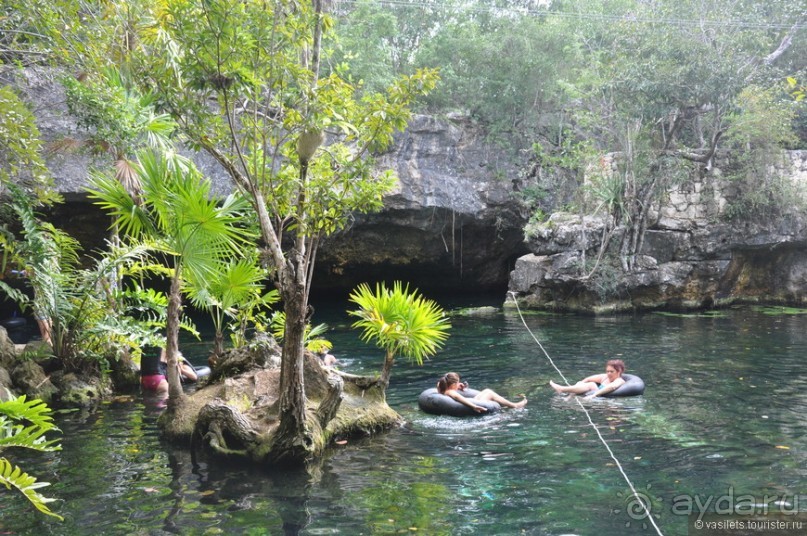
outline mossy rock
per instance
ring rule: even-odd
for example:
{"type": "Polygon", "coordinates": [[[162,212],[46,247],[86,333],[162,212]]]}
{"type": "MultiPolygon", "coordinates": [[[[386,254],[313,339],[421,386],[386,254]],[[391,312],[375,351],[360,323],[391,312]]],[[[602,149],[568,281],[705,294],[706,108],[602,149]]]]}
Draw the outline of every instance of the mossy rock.
{"type": "Polygon", "coordinates": [[[65,408],[87,408],[94,407],[111,394],[110,381],[95,377],[81,378],[72,373],[64,373],[60,371],[52,375],[52,380],[58,391],[53,398],[54,404],[65,408]]]}
{"type": "Polygon", "coordinates": [[[47,403],[49,403],[57,393],[57,389],[45,373],[42,367],[32,360],[22,360],[15,365],[10,374],[15,387],[30,399],[37,398],[47,403]]]}

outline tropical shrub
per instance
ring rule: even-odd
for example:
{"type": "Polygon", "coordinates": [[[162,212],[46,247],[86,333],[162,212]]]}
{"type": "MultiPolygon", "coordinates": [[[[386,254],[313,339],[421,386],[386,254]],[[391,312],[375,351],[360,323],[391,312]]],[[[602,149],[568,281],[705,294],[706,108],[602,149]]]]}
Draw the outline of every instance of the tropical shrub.
{"type": "Polygon", "coordinates": [[[374,292],[368,284],[362,284],[350,295],[349,300],[360,307],[348,313],[358,318],[351,327],[363,330],[361,337],[365,342],[374,342],[386,352],[381,378],[384,385],[388,385],[392,367],[396,356],[401,355],[420,365],[425,358],[435,354],[448,337],[448,331],[451,327],[443,310],[433,301],[425,298],[415,290],[410,292],[408,286],[396,281],[391,289],[382,284],[377,284],[374,292]]]}

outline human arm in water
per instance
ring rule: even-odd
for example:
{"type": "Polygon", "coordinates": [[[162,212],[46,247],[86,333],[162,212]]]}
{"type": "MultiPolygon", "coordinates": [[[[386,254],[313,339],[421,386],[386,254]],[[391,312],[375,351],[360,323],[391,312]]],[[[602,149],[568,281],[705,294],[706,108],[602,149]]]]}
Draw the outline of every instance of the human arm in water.
{"type": "Polygon", "coordinates": [[[586,398],[592,398],[606,395],[614,391],[620,387],[625,384],[625,380],[620,376],[613,381],[603,386],[599,389],[595,390],[592,394],[586,396],[586,398]]]}
{"type": "Polygon", "coordinates": [[[185,378],[190,381],[194,382],[198,380],[198,376],[194,368],[183,356],[179,356],[177,365],[179,370],[180,376],[185,378]]]}
{"type": "Polygon", "coordinates": [[[461,394],[456,389],[452,389],[445,392],[445,395],[450,397],[456,401],[471,408],[478,413],[483,413],[488,411],[487,408],[473,403],[472,399],[466,397],[461,394]]]}

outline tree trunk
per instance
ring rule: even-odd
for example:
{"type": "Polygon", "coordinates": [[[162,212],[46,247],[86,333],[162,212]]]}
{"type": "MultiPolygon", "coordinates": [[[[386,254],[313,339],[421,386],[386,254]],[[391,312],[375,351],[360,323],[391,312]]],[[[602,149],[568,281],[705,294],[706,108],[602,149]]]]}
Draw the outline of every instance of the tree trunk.
{"type": "Polygon", "coordinates": [[[223,354],[224,350],[224,335],[222,329],[216,329],[213,350],[213,355],[217,358],[223,354]]]}
{"type": "Polygon", "coordinates": [[[385,357],[385,361],[382,370],[381,377],[380,379],[385,391],[386,391],[389,385],[389,381],[391,374],[391,370],[393,366],[394,362],[394,355],[392,352],[388,351],[385,357]]]}
{"type": "Polygon", "coordinates": [[[167,378],[169,386],[169,408],[174,408],[182,403],[184,396],[179,373],[177,356],[181,301],[181,265],[177,264],[171,283],[168,305],[166,327],[167,378]]]}
{"type": "Polygon", "coordinates": [[[307,302],[303,285],[296,284],[293,292],[284,292],[284,311],[286,316],[280,377],[281,392],[278,403],[280,422],[272,449],[273,453],[272,458],[285,460],[291,462],[303,462],[308,458],[313,446],[312,431],[307,427],[305,411],[306,401],[304,386],[303,363],[303,355],[307,302]]]}
{"type": "Polygon", "coordinates": [[[215,399],[209,402],[200,410],[196,424],[196,431],[204,431],[202,436],[193,435],[192,442],[200,440],[219,455],[225,455],[237,458],[251,458],[256,447],[260,442],[260,438],[253,428],[251,423],[237,410],[220,399],[215,399]]]}

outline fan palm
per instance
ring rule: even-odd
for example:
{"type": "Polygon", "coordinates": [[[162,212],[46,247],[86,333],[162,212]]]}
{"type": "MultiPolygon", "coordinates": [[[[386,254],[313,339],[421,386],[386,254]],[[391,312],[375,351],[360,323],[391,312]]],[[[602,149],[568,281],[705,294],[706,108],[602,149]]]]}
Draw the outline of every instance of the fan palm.
{"type": "Polygon", "coordinates": [[[358,310],[349,311],[350,315],[358,317],[352,326],[363,330],[361,337],[365,342],[374,342],[386,351],[381,377],[384,387],[388,386],[390,376],[395,357],[400,354],[421,366],[424,359],[434,354],[442,345],[447,338],[450,325],[442,309],[433,301],[425,298],[418,294],[417,290],[410,292],[408,286],[396,281],[391,290],[383,284],[377,284],[374,293],[368,284],[361,284],[350,296],[349,300],[359,306],[358,310]]]}
{"type": "Polygon", "coordinates": [[[264,294],[263,282],[268,274],[265,269],[259,266],[256,258],[241,258],[221,265],[221,270],[202,280],[189,280],[186,292],[195,307],[209,310],[214,324],[215,332],[214,355],[220,356],[224,349],[224,334],[226,317],[233,318],[237,325],[233,332],[241,329],[241,319],[246,316],[253,316],[252,310],[244,314],[239,314],[239,309],[251,309],[267,306],[280,300],[276,289],[264,294]]]}
{"type": "Polygon", "coordinates": [[[109,212],[120,231],[136,240],[151,241],[155,250],[173,258],[173,271],[169,296],[166,332],[166,351],[168,358],[169,397],[177,404],[183,394],[176,366],[182,284],[185,279],[200,281],[214,277],[221,272],[223,263],[240,254],[239,250],[251,236],[241,224],[243,211],[248,207],[243,197],[232,195],[219,202],[211,197],[209,181],[205,180],[190,160],[168,151],[161,153],[146,151],[139,153],[136,169],[142,185],[142,197],[139,201],[116,180],[102,175],[94,176],[90,194],[102,208],[109,212]]]}

